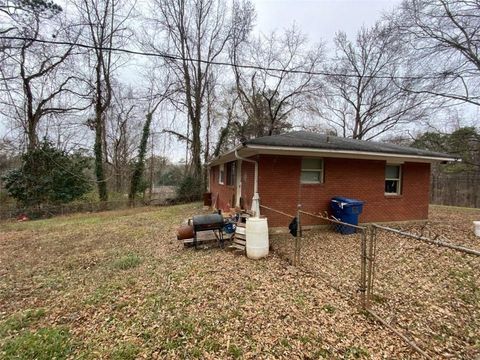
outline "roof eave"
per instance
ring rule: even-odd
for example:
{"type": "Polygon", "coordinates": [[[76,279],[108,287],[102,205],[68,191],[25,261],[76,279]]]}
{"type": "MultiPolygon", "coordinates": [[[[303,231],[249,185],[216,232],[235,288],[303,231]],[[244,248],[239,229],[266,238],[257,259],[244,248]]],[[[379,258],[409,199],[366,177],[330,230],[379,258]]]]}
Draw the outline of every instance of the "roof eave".
{"type": "Polygon", "coordinates": [[[242,156],[248,157],[259,154],[281,155],[302,156],[317,156],[337,158],[351,158],[371,160],[404,161],[434,163],[439,162],[455,162],[460,160],[458,158],[408,154],[377,152],[372,152],[349,150],[342,150],[326,149],[310,148],[290,147],[250,144],[243,144],[219,156],[208,163],[208,166],[213,166],[227,162],[232,161],[236,159],[235,150],[242,156]]]}
{"type": "Polygon", "coordinates": [[[233,155],[235,159],[235,151],[239,151],[243,148],[246,147],[242,144],[233,149],[221,154],[207,163],[207,166],[213,166],[227,162],[232,160],[228,159],[233,155]]]}
{"type": "Polygon", "coordinates": [[[321,149],[315,148],[284,147],[280,146],[259,145],[253,144],[247,144],[246,148],[253,150],[257,153],[287,155],[285,154],[293,155],[314,154],[318,156],[346,158],[371,159],[404,159],[404,161],[429,162],[451,162],[458,161],[458,158],[448,157],[442,157],[423,155],[406,154],[396,153],[374,152],[347,150],[321,149]]]}

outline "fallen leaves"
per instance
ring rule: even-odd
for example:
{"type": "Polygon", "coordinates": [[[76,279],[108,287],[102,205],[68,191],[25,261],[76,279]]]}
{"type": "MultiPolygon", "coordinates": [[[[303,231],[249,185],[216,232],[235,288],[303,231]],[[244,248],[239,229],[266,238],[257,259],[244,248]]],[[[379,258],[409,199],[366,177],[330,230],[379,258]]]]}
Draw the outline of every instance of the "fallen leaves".
{"type": "MultiPolygon", "coordinates": [[[[0,337],[0,347],[27,331],[33,334],[43,328],[66,328],[74,346],[70,358],[111,358],[113,353],[116,357],[153,359],[202,358],[208,359],[229,358],[265,359],[274,358],[302,359],[333,358],[413,358],[418,357],[404,343],[384,328],[358,312],[356,305],[359,269],[359,247],[356,235],[307,238],[301,254],[302,267],[294,268],[275,252],[266,259],[256,261],[219,249],[204,251],[185,249],[175,238],[175,229],[187,217],[200,212],[200,206],[196,204],[159,208],[142,208],[94,214],[81,214],[40,221],[1,224],[0,253],[0,324],[5,324],[29,310],[43,309],[44,315],[27,324],[17,333],[8,332],[0,337]],[[331,282],[342,292],[354,295],[344,296],[326,283],[331,282]],[[306,271],[309,263],[313,264],[313,271],[306,271]],[[318,251],[309,252],[309,246],[318,251]]],[[[448,283],[450,290],[469,285],[469,280],[460,273],[458,283],[448,283]]],[[[450,317],[458,311],[434,302],[436,306],[449,311],[440,312],[442,317],[450,317]]],[[[426,281],[421,285],[424,293],[429,287],[426,281]]],[[[286,238],[284,246],[291,246],[286,238]]],[[[394,271],[391,276],[402,275],[394,271]]],[[[455,331],[454,327],[444,331],[455,331]]]]}
{"type": "MultiPolygon", "coordinates": [[[[395,327],[400,330],[429,352],[434,359],[440,357],[472,359],[480,355],[480,258],[453,250],[432,245],[388,231],[377,230],[377,248],[372,299],[372,309],[395,327]]],[[[307,232],[302,240],[300,261],[302,269],[335,290],[353,306],[359,303],[358,294],[360,275],[360,234],[344,236],[330,230],[307,232]]],[[[425,224],[396,224],[392,227],[420,235],[434,237],[439,236],[446,241],[480,250],[480,238],[474,236],[471,222],[480,217],[480,211],[473,209],[462,209],[432,206],[429,223],[425,224]]],[[[276,252],[288,259],[293,260],[294,248],[293,240],[288,236],[274,239],[272,243],[276,252]]]]}

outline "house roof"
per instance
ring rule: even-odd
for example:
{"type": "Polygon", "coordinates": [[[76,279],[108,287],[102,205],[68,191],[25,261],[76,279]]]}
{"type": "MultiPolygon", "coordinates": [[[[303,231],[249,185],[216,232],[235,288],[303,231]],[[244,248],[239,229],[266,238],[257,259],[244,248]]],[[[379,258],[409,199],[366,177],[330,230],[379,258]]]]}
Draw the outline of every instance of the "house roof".
{"type": "Polygon", "coordinates": [[[271,136],[266,136],[246,141],[244,145],[261,145],[300,148],[307,148],[324,149],[357,151],[383,153],[409,155],[426,156],[444,158],[451,158],[452,156],[447,154],[387,143],[371,141],[358,140],[314,133],[305,131],[296,131],[279,135],[271,136]]]}
{"type": "Polygon", "coordinates": [[[454,156],[447,154],[387,143],[380,142],[359,140],[315,133],[304,131],[296,131],[278,135],[260,137],[246,141],[240,146],[233,150],[222,155],[210,163],[212,165],[235,159],[235,150],[239,156],[251,156],[257,154],[299,155],[304,156],[310,155],[349,158],[382,159],[396,161],[415,161],[420,162],[453,161],[457,160],[454,156]]]}

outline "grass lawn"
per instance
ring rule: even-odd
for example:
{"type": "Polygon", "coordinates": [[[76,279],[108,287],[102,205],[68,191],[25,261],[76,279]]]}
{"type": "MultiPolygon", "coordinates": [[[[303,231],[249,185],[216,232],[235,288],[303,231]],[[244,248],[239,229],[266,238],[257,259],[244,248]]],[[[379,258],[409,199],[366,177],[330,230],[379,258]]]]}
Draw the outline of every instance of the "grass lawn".
{"type": "Polygon", "coordinates": [[[263,260],[253,261],[225,250],[201,250],[185,249],[175,238],[175,228],[186,218],[201,211],[198,204],[158,208],[144,208],[92,214],[82,214],[21,223],[5,222],[0,224],[0,359],[55,359],[216,358],[312,358],[334,358],[347,359],[370,358],[418,358],[396,336],[358,312],[354,305],[315,277],[293,267],[274,254],[263,260]]]}

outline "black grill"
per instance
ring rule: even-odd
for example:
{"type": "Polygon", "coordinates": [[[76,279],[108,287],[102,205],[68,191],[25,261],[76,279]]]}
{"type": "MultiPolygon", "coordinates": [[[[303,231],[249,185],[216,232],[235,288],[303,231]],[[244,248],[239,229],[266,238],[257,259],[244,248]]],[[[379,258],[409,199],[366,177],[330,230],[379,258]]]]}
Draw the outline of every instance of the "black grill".
{"type": "Polygon", "coordinates": [[[195,231],[199,231],[216,230],[223,228],[224,224],[223,216],[219,214],[210,214],[206,215],[195,215],[192,220],[195,231]]]}
{"type": "Polygon", "coordinates": [[[192,220],[192,224],[194,229],[194,245],[197,249],[197,232],[206,231],[213,231],[217,239],[219,240],[222,247],[224,246],[223,232],[224,222],[223,216],[219,214],[210,214],[206,215],[197,215],[193,216],[192,220]]]}

